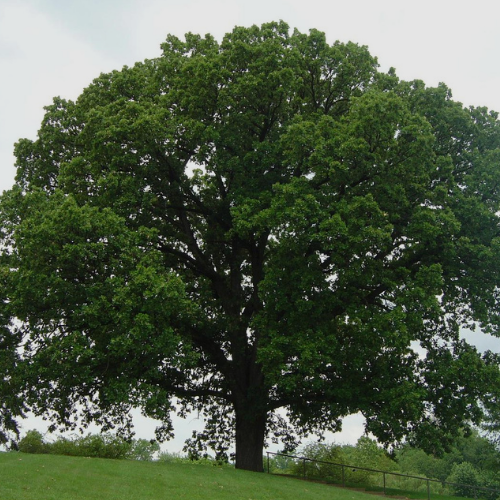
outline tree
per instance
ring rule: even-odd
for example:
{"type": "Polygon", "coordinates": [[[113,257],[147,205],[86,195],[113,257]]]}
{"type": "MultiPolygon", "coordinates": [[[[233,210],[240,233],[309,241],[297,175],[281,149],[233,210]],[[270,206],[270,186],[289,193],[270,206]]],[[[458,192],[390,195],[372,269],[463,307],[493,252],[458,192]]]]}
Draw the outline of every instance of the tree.
{"type": "Polygon", "coordinates": [[[171,435],[170,412],[196,410],[206,416],[206,431],[195,436],[193,445],[207,442],[221,457],[228,453],[228,440],[234,439],[238,468],[261,470],[265,437],[278,437],[293,448],[294,438],[313,431],[340,430],[343,416],[360,411],[366,416],[366,429],[387,444],[411,434],[425,449],[439,450],[463,427],[482,418],[481,400],[488,397],[498,376],[498,360],[491,352],[482,355],[459,338],[459,327],[476,325],[489,333],[499,334],[499,186],[500,130],[497,114],[482,108],[466,109],[452,100],[448,87],[428,88],[421,82],[400,82],[393,70],[382,74],[366,48],[352,43],[329,45],[320,31],[301,34],[281,22],[233,30],[219,43],[210,36],[186,35],[185,42],[169,35],[161,57],[98,77],[75,102],[58,98],[48,107],[36,141],[22,139],[16,144],[17,183],[1,200],[4,256],[10,273],[8,299],[18,333],[23,336],[23,397],[32,410],[70,427],[95,421],[107,429],[117,424],[127,428],[129,409],[135,407],[165,423],[157,432],[160,439],[171,435]]]}
{"type": "Polygon", "coordinates": [[[452,473],[455,466],[464,463],[480,471],[484,474],[495,473],[499,468],[500,455],[498,451],[490,441],[484,437],[480,436],[477,431],[473,431],[470,436],[459,436],[450,450],[441,457],[431,456],[427,454],[422,450],[406,444],[398,449],[396,453],[396,459],[403,473],[417,475],[423,475],[429,478],[437,479],[444,482],[452,473]]]}
{"type": "Polygon", "coordinates": [[[489,399],[486,403],[486,415],[483,424],[481,426],[491,444],[500,450],[500,407],[499,403],[500,401],[497,394],[497,396],[489,399]]]}
{"type": "Polygon", "coordinates": [[[18,351],[21,338],[19,334],[11,330],[9,307],[6,295],[9,272],[0,260],[0,285],[2,292],[0,299],[0,445],[16,448],[19,435],[16,417],[24,417],[25,406],[23,400],[19,394],[21,381],[19,377],[17,369],[20,359],[20,355],[18,351]]]}
{"type": "Polygon", "coordinates": [[[468,462],[463,462],[453,466],[452,472],[448,479],[448,482],[453,483],[453,490],[456,496],[470,497],[477,497],[476,488],[481,483],[479,471],[474,466],[468,462]]]}

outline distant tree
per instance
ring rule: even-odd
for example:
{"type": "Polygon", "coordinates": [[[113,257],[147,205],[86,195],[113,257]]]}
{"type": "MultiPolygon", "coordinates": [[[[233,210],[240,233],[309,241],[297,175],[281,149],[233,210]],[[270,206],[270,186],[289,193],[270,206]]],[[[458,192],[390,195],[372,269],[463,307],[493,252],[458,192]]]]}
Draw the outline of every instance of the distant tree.
{"type": "Polygon", "coordinates": [[[9,306],[6,293],[8,288],[7,283],[9,272],[0,260],[0,445],[16,449],[19,433],[16,418],[24,416],[25,406],[22,398],[19,393],[21,380],[17,369],[20,358],[19,350],[21,338],[20,333],[12,330],[10,322],[9,306]]]}
{"type": "Polygon", "coordinates": [[[483,472],[488,472],[495,473],[499,470],[500,462],[500,453],[491,442],[476,431],[472,431],[471,435],[460,435],[448,452],[439,457],[426,454],[423,450],[406,445],[399,448],[395,455],[402,472],[422,475],[431,478],[446,481],[455,466],[464,462],[466,462],[474,468],[483,472]]]}
{"type": "Polygon", "coordinates": [[[20,452],[24,453],[37,454],[44,454],[49,453],[49,449],[45,441],[43,435],[39,431],[35,430],[29,430],[26,434],[20,441],[18,447],[20,452]]]}
{"type": "Polygon", "coordinates": [[[383,449],[376,441],[365,436],[363,436],[357,441],[356,445],[343,445],[342,450],[343,462],[347,464],[376,470],[391,471],[397,470],[397,464],[391,459],[386,450],[383,449]]]}
{"type": "Polygon", "coordinates": [[[338,465],[345,463],[341,446],[335,443],[326,443],[310,442],[302,448],[299,453],[300,457],[305,457],[311,460],[309,461],[296,460],[290,467],[290,473],[296,476],[320,479],[340,483],[342,482],[342,468],[338,465]]]}
{"type": "Polygon", "coordinates": [[[324,443],[312,442],[301,448],[298,453],[300,457],[307,457],[308,461],[297,460],[289,466],[289,470],[293,475],[326,480],[338,483],[372,485],[379,485],[380,473],[371,471],[392,471],[399,470],[396,462],[392,460],[384,449],[377,444],[375,440],[362,436],[355,445],[341,445],[334,443],[324,443]],[[347,466],[342,468],[339,464],[347,466]]]}
{"type": "Polygon", "coordinates": [[[486,407],[486,416],[481,428],[485,432],[487,437],[492,444],[500,451],[500,398],[497,394],[495,397],[491,398],[485,403],[486,407]]]}
{"type": "Polygon", "coordinates": [[[478,496],[475,487],[481,486],[480,473],[473,465],[468,462],[462,462],[462,463],[454,465],[451,474],[448,478],[448,482],[454,483],[452,489],[455,495],[464,497],[475,498],[478,496]]]}
{"type": "Polygon", "coordinates": [[[470,436],[462,436],[458,438],[454,446],[461,454],[464,459],[462,460],[470,463],[479,470],[484,471],[488,470],[496,472],[500,470],[500,451],[485,437],[477,432],[479,431],[473,431],[470,436]]]}
{"type": "Polygon", "coordinates": [[[130,454],[130,458],[137,460],[148,461],[152,461],[160,450],[160,446],[158,442],[154,441],[150,441],[145,439],[138,439],[133,441],[131,450],[130,454]]]}
{"type": "Polygon", "coordinates": [[[237,468],[261,470],[265,436],[281,438],[289,448],[295,446],[294,438],[312,431],[339,430],[344,416],[361,411],[366,418],[366,428],[385,444],[412,434],[423,448],[438,452],[463,427],[482,418],[481,401],[490,396],[498,379],[498,359],[492,354],[481,355],[459,337],[460,326],[476,326],[498,335],[500,266],[499,203],[500,128],[497,114],[482,108],[463,109],[444,85],[429,89],[421,82],[400,82],[393,70],[383,75],[367,49],[351,43],[328,45],[322,32],[290,33],[286,23],[271,23],[260,27],[236,28],[220,42],[188,33],[184,42],[169,35],[161,57],[98,77],[74,103],[57,97],[47,111],[36,140],[21,139],[16,146],[18,172],[15,186],[2,197],[0,209],[4,259],[9,275],[6,301],[23,346],[23,398],[32,410],[70,428],[78,421],[127,427],[132,406],[164,422],[158,438],[172,435],[170,412],[200,411],[208,427],[194,439],[212,445],[221,458],[235,441],[237,468]]]}
{"type": "Polygon", "coordinates": [[[412,475],[422,476],[432,479],[437,479],[444,482],[450,474],[453,465],[463,462],[463,458],[459,451],[454,448],[440,458],[426,453],[420,449],[408,446],[404,446],[396,452],[396,460],[402,473],[412,475]]]}

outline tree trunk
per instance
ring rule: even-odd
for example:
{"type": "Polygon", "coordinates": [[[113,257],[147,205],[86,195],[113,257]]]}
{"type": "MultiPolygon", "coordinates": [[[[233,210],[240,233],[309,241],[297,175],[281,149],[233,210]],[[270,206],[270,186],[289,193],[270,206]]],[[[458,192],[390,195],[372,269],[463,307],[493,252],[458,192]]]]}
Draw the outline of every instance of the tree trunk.
{"type": "Polygon", "coordinates": [[[261,412],[257,412],[250,406],[236,409],[236,468],[252,471],[263,472],[263,458],[264,438],[267,420],[267,414],[262,414],[261,412]]]}

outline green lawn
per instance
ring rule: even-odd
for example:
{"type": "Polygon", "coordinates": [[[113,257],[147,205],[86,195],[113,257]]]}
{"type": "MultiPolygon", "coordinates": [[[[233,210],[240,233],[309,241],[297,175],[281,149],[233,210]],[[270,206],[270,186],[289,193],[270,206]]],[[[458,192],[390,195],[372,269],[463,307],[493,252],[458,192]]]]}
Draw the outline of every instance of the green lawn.
{"type": "Polygon", "coordinates": [[[35,455],[16,453],[0,453],[0,500],[7,500],[91,500],[161,500],[166,499],[241,500],[372,500],[373,496],[320,484],[309,483],[296,479],[249,472],[208,465],[151,463],[135,461],[84,458],[49,455],[35,455]]]}
{"type": "MultiPolygon", "coordinates": [[[[427,500],[428,497],[427,492],[419,491],[396,489],[391,488],[387,488],[386,491],[387,496],[399,497],[403,497],[407,498],[411,500],[427,500]]],[[[466,497],[458,497],[450,495],[431,492],[430,496],[431,500],[474,500],[466,497]]],[[[367,488],[367,491],[381,492],[384,490],[381,488],[367,488]]]]}

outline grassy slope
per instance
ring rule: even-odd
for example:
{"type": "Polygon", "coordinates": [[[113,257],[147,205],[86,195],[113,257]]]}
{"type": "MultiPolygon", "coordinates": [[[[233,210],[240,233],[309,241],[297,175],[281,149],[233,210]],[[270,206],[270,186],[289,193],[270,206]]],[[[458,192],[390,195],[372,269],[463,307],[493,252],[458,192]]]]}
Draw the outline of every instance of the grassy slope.
{"type": "Polygon", "coordinates": [[[294,500],[364,500],[374,498],[365,494],[334,488],[324,485],[304,482],[293,479],[204,465],[151,463],[120,460],[92,459],[46,455],[32,455],[17,453],[0,453],[0,500],[85,500],[154,500],[172,499],[207,500],[294,500]]]}

